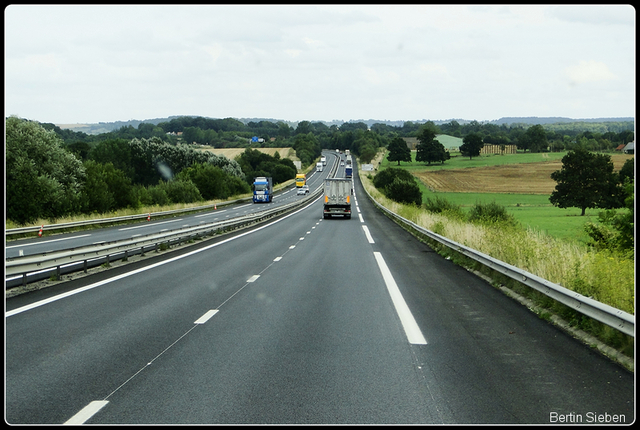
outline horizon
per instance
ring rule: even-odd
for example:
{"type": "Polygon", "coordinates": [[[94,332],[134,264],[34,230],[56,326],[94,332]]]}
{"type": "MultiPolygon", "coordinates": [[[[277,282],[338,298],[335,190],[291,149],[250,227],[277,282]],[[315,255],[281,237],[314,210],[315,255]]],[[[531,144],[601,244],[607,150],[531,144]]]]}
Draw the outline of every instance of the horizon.
{"type": "Polygon", "coordinates": [[[207,118],[290,118],[286,121],[352,122],[337,118],[382,118],[378,121],[420,121],[387,118],[482,118],[482,122],[512,117],[619,118],[635,110],[635,9],[628,5],[158,5],[10,5],[5,8],[5,114],[63,124],[90,124],[129,121],[115,118],[164,118],[172,112],[201,112],[207,118]]]}

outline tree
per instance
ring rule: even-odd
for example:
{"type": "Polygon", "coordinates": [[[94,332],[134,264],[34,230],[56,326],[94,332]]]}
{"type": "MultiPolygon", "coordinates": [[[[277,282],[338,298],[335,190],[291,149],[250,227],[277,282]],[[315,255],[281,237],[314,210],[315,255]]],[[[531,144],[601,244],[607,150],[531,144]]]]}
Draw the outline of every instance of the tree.
{"type": "Polygon", "coordinates": [[[474,156],[479,156],[482,149],[484,145],[482,137],[479,133],[473,132],[466,135],[463,139],[463,144],[459,147],[460,151],[463,156],[469,156],[470,160],[474,156]]]}
{"type": "Polygon", "coordinates": [[[443,162],[450,158],[448,153],[440,142],[436,140],[437,131],[434,125],[430,122],[425,125],[420,131],[417,136],[418,141],[420,142],[416,148],[417,151],[416,156],[416,161],[432,163],[430,162],[443,162]]]}
{"type": "Polygon", "coordinates": [[[391,140],[388,147],[389,153],[387,157],[389,162],[397,161],[399,167],[401,161],[411,162],[411,151],[408,147],[405,141],[400,137],[396,137],[391,140]]]}
{"type": "Polygon", "coordinates": [[[581,216],[584,216],[586,208],[601,208],[605,209],[616,207],[620,199],[617,177],[613,170],[613,164],[609,155],[591,153],[585,149],[579,148],[568,153],[562,159],[562,169],[552,173],[551,177],[557,184],[549,199],[553,205],[561,208],[574,207],[581,208],[581,216]]]}
{"type": "Polygon", "coordinates": [[[82,185],[85,179],[85,171],[81,161],[63,147],[64,143],[53,131],[47,131],[37,123],[12,116],[6,119],[6,157],[5,161],[6,187],[6,217],[20,224],[32,222],[40,218],[54,219],[67,215],[80,212],[80,194],[82,185]]]}

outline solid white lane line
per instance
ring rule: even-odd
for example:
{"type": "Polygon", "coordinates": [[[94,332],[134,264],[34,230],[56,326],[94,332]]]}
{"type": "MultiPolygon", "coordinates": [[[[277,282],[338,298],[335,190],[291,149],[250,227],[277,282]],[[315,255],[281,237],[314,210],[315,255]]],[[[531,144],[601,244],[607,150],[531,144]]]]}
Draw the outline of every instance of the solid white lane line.
{"type": "Polygon", "coordinates": [[[398,287],[380,252],[374,252],[374,255],[379,267],[397,313],[400,319],[406,335],[411,344],[427,344],[426,340],[423,335],[412,314],[400,292],[398,287]]]}
{"type": "Polygon", "coordinates": [[[212,212],[204,214],[199,215],[195,215],[194,218],[197,218],[207,216],[216,215],[221,213],[226,212],[226,208],[225,210],[217,210],[214,212],[212,212]]]}
{"type": "Polygon", "coordinates": [[[367,226],[365,225],[362,226],[362,227],[364,231],[368,241],[371,244],[375,243],[373,239],[367,226]]]}
{"type": "Polygon", "coordinates": [[[102,401],[93,401],[86,406],[79,412],[64,423],[66,425],[76,425],[83,424],[94,415],[101,409],[109,402],[104,400],[102,401]]]}
{"type": "Polygon", "coordinates": [[[196,324],[203,324],[205,323],[213,316],[218,312],[218,309],[215,309],[207,311],[203,316],[202,316],[197,320],[193,323],[196,324]]]}
{"type": "Polygon", "coordinates": [[[148,227],[162,224],[179,221],[181,221],[184,219],[175,219],[177,220],[173,220],[161,222],[155,222],[152,224],[147,224],[131,227],[129,227],[118,229],[118,231],[123,231],[133,229],[148,227]]]}
{"type": "Polygon", "coordinates": [[[91,236],[91,234],[83,234],[85,235],[81,235],[72,237],[64,238],[49,240],[41,241],[25,244],[15,245],[11,246],[7,246],[6,249],[16,248],[20,247],[24,247],[34,245],[39,245],[47,243],[60,241],[65,240],[75,239],[84,237],[91,236]]]}
{"type": "Polygon", "coordinates": [[[281,256],[277,257],[272,261],[276,262],[280,261],[282,258],[281,256]]]}

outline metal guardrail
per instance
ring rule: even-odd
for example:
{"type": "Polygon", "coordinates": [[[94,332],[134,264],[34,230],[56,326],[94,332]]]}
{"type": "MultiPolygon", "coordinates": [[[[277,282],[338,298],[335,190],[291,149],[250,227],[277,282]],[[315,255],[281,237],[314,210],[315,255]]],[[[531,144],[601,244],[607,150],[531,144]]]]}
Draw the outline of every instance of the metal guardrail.
{"type": "Polygon", "coordinates": [[[55,269],[60,273],[60,266],[78,263],[84,263],[83,268],[78,268],[74,271],[86,270],[88,260],[92,260],[102,257],[107,257],[120,254],[126,257],[129,251],[139,251],[144,252],[145,248],[153,246],[155,250],[159,244],[185,241],[197,236],[204,236],[211,233],[235,229],[262,222],[269,219],[295,210],[305,205],[311,199],[317,198],[323,191],[323,187],[318,187],[306,197],[297,201],[263,211],[245,215],[228,220],[209,223],[193,227],[186,227],[139,237],[63,250],[45,253],[35,256],[24,256],[5,259],[5,276],[11,276],[22,275],[22,284],[26,283],[26,277],[30,273],[55,269]]]}
{"type": "MultiPolygon", "coordinates": [[[[124,258],[137,253],[143,253],[150,248],[156,249],[161,244],[181,243],[194,237],[204,236],[212,232],[226,231],[257,223],[294,210],[304,205],[308,200],[317,198],[323,191],[323,183],[306,197],[298,201],[259,212],[238,217],[228,220],[210,223],[193,227],[185,227],[134,238],[50,252],[37,255],[15,257],[5,259],[5,289],[27,283],[27,275],[31,277],[30,282],[47,278],[53,268],[58,277],[61,273],[61,267],[65,266],[65,274],[82,270],[86,271],[91,260],[91,266],[97,266],[104,261],[109,262],[110,257],[120,255],[124,258]],[[6,278],[22,274],[21,282],[11,281],[11,286],[6,278]]],[[[146,218],[150,215],[135,215],[46,226],[48,230],[63,229],[105,223],[120,222],[146,218]]],[[[199,211],[214,207],[234,204],[240,202],[251,201],[252,197],[192,208],[152,213],[153,217],[164,216],[192,211],[199,211]]],[[[39,227],[26,227],[8,230],[7,234],[19,234],[39,231],[39,227]]],[[[338,167],[337,162],[329,174],[334,176],[338,167]]]]}
{"type": "Polygon", "coordinates": [[[42,226],[33,226],[8,229],[5,232],[5,236],[7,237],[29,233],[38,233],[41,227],[46,231],[65,230],[63,229],[85,226],[89,226],[110,223],[114,223],[147,219],[150,215],[151,217],[166,216],[181,213],[195,212],[221,206],[229,205],[252,200],[251,196],[246,198],[240,199],[191,208],[186,208],[167,211],[153,212],[146,214],[141,214],[90,220],[55,224],[46,224],[42,226]]]}
{"type": "Polygon", "coordinates": [[[532,274],[516,267],[430,231],[396,214],[383,206],[374,199],[365,188],[365,192],[374,204],[393,219],[408,226],[423,235],[474,260],[527,286],[534,289],[551,298],[593,319],[616,329],[627,335],[634,337],[635,316],[606,304],[599,302],[532,274]]]}

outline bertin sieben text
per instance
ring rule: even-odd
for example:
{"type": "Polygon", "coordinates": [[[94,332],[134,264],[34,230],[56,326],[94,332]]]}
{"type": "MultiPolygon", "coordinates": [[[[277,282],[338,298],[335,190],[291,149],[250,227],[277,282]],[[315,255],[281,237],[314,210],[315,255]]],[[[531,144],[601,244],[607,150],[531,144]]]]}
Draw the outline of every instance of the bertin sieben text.
{"type": "Polygon", "coordinates": [[[606,412],[605,413],[589,412],[583,414],[571,412],[567,414],[563,414],[556,412],[550,412],[549,419],[550,423],[627,423],[625,414],[610,414],[606,412]]]}

